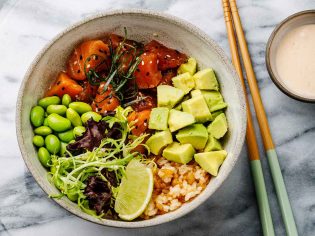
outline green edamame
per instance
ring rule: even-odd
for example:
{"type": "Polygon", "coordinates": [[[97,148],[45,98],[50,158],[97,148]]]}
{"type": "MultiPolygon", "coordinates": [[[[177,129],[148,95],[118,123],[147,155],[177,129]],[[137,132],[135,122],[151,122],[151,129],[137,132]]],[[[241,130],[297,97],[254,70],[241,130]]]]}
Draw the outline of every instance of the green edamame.
{"type": "Polygon", "coordinates": [[[60,133],[58,133],[58,136],[61,141],[67,143],[74,139],[74,136],[73,129],[60,133]]]}
{"type": "Polygon", "coordinates": [[[57,136],[56,136],[52,134],[48,135],[45,139],[45,141],[46,149],[52,154],[57,154],[60,150],[61,145],[60,141],[57,136]]]}
{"type": "Polygon", "coordinates": [[[38,151],[38,156],[39,160],[44,167],[49,167],[51,161],[51,157],[49,152],[48,151],[45,147],[40,147],[38,151]]]}
{"type": "Polygon", "coordinates": [[[86,130],[86,128],[82,126],[78,126],[74,128],[73,131],[74,136],[77,137],[82,136],[82,135],[86,130]]]}
{"type": "Polygon", "coordinates": [[[66,112],[66,116],[70,121],[74,127],[78,126],[82,126],[82,122],[80,117],[78,113],[73,109],[72,108],[68,108],[66,112]]]}
{"type": "Polygon", "coordinates": [[[43,136],[46,136],[52,133],[52,131],[50,127],[45,126],[41,126],[37,128],[34,130],[34,132],[35,134],[43,136]]]}
{"type": "Polygon", "coordinates": [[[38,127],[42,125],[44,121],[45,110],[40,106],[36,106],[34,107],[33,107],[30,113],[30,118],[31,122],[34,127],[38,127]]]}
{"type": "Polygon", "coordinates": [[[68,107],[71,102],[71,100],[72,100],[70,95],[66,94],[64,94],[62,98],[62,105],[67,106],[68,107]]]}
{"type": "Polygon", "coordinates": [[[65,115],[67,110],[67,107],[63,105],[49,105],[47,108],[47,113],[50,114],[55,113],[61,115],[65,115]]]}
{"type": "Polygon", "coordinates": [[[60,98],[57,96],[52,96],[50,97],[46,97],[39,100],[38,105],[44,108],[45,109],[50,105],[55,105],[60,104],[60,98]]]}
{"type": "Polygon", "coordinates": [[[103,117],[99,114],[95,112],[91,111],[87,112],[83,114],[82,113],[81,119],[84,124],[87,123],[87,122],[91,117],[94,121],[98,121],[97,122],[101,120],[102,118],[103,117]]]}
{"type": "Polygon", "coordinates": [[[80,114],[82,114],[89,111],[92,111],[92,107],[88,104],[83,102],[73,102],[69,104],[69,108],[71,108],[80,114]]]}
{"type": "Polygon", "coordinates": [[[64,142],[61,142],[60,155],[61,156],[63,156],[66,152],[67,149],[66,148],[68,144],[64,142]]]}
{"type": "Polygon", "coordinates": [[[48,122],[47,118],[45,118],[43,124],[44,126],[48,126],[48,122]]]}
{"type": "Polygon", "coordinates": [[[38,147],[40,147],[44,146],[44,138],[43,137],[39,135],[35,135],[33,138],[33,144],[38,147]]]}
{"type": "Polygon", "coordinates": [[[52,114],[50,114],[47,118],[49,127],[53,130],[58,132],[62,132],[67,130],[70,129],[71,125],[71,121],[55,113],[52,114]]]}

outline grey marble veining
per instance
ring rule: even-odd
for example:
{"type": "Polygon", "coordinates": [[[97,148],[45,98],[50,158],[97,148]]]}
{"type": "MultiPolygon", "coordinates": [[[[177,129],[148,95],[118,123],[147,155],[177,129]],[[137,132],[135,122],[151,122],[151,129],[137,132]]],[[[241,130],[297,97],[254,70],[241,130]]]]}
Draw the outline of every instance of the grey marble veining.
{"type": "MultiPolygon", "coordinates": [[[[137,0],[133,1],[123,0],[89,1],[65,0],[34,0],[30,1],[0,0],[0,53],[2,57],[0,63],[0,172],[0,235],[134,235],[241,235],[262,235],[253,185],[248,165],[247,153],[245,147],[235,168],[224,184],[207,202],[185,217],[164,225],[143,229],[126,230],[100,226],[87,222],[72,215],[58,206],[40,189],[26,168],[20,155],[15,134],[15,103],[19,86],[25,72],[36,54],[49,40],[66,27],[83,18],[102,11],[126,8],[142,8],[163,11],[185,19],[199,27],[212,37],[229,54],[228,45],[220,0],[137,0]]],[[[280,92],[270,80],[266,71],[264,55],[266,42],[275,25],[285,17],[297,11],[315,8],[315,0],[239,0],[238,4],[263,100],[269,120],[271,129],[280,159],[280,163],[295,216],[300,235],[315,235],[315,118],[315,105],[301,103],[291,99],[280,92]]],[[[260,146],[268,193],[275,227],[277,235],[285,235],[284,229],[272,182],[262,146],[260,146]]],[[[258,141],[262,142],[258,133],[258,141]]]]}

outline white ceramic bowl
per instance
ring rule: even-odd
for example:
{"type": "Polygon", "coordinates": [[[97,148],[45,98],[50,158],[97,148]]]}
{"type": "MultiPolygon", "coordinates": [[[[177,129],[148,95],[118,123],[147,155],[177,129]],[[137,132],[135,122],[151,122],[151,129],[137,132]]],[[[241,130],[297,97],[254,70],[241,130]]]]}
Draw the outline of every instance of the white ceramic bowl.
{"type": "Polygon", "coordinates": [[[233,168],[238,158],[243,145],[246,127],[245,102],[242,88],[236,73],[231,64],[220,47],[204,33],[189,23],[169,15],[143,10],[122,10],[100,14],[82,21],[70,27],[53,39],[39,54],[31,65],[22,83],[18,97],[16,115],[17,136],[22,155],[27,166],[37,182],[47,194],[56,194],[60,193],[47,179],[47,172],[38,161],[36,150],[32,144],[33,131],[29,119],[30,110],[44,94],[49,85],[55,80],[57,75],[64,67],[67,59],[76,45],[86,39],[101,37],[106,32],[112,32],[123,35],[123,27],[127,27],[128,33],[128,38],[140,41],[147,42],[154,38],[169,47],[177,49],[196,58],[200,68],[211,67],[215,70],[220,84],[222,93],[229,106],[226,113],[229,126],[229,130],[224,146],[228,153],[227,157],[220,169],[218,176],[212,179],[206,189],[196,198],[175,211],[147,220],[128,222],[103,219],[99,220],[81,211],[76,204],[64,197],[60,199],[54,199],[57,203],[72,213],[84,219],[97,223],[110,226],[129,228],[152,226],[173,220],[182,216],[193,210],[209,198],[221,185],[233,168]]]}

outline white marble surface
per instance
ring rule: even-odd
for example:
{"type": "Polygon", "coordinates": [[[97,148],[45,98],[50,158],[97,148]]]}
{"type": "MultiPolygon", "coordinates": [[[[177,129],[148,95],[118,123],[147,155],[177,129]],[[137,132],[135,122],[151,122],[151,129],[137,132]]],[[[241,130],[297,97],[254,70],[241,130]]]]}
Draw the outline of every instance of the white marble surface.
{"type": "MultiPolygon", "coordinates": [[[[35,182],[26,168],[20,154],[15,135],[15,103],[20,83],[27,68],[40,49],[53,37],[72,23],[98,12],[124,8],[145,8],[166,12],[184,18],[202,29],[221,45],[229,55],[229,51],[221,7],[221,0],[132,0],[91,0],[87,1],[69,0],[34,0],[30,1],[0,0],[0,82],[0,191],[0,235],[143,235],[244,235],[262,235],[253,186],[249,170],[246,148],[244,148],[239,161],[232,173],[217,193],[203,205],[185,217],[170,223],[150,228],[129,230],[110,228],[90,223],[71,215],[48,198],[35,182]]],[[[268,115],[273,136],[276,143],[282,170],[295,216],[300,235],[315,235],[315,120],[315,105],[301,103],[291,99],[281,93],[269,79],[265,66],[264,53],[266,42],[276,23],[290,14],[302,10],[315,8],[315,0],[239,0],[238,4],[258,79],[264,104],[268,115]]],[[[274,223],[277,235],[285,235],[284,229],[264,153],[261,152],[265,175],[274,223]]]]}

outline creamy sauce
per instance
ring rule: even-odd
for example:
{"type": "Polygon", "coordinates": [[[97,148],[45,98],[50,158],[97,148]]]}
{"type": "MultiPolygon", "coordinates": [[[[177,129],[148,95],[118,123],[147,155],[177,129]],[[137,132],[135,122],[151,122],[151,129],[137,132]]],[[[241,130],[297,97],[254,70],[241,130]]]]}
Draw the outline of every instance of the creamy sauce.
{"type": "Polygon", "coordinates": [[[287,33],[282,39],[276,53],[276,69],[278,73],[280,82],[290,91],[295,94],[308,98],[315,98],[315,24],[311,24],[298,27],[287,33]]]}

